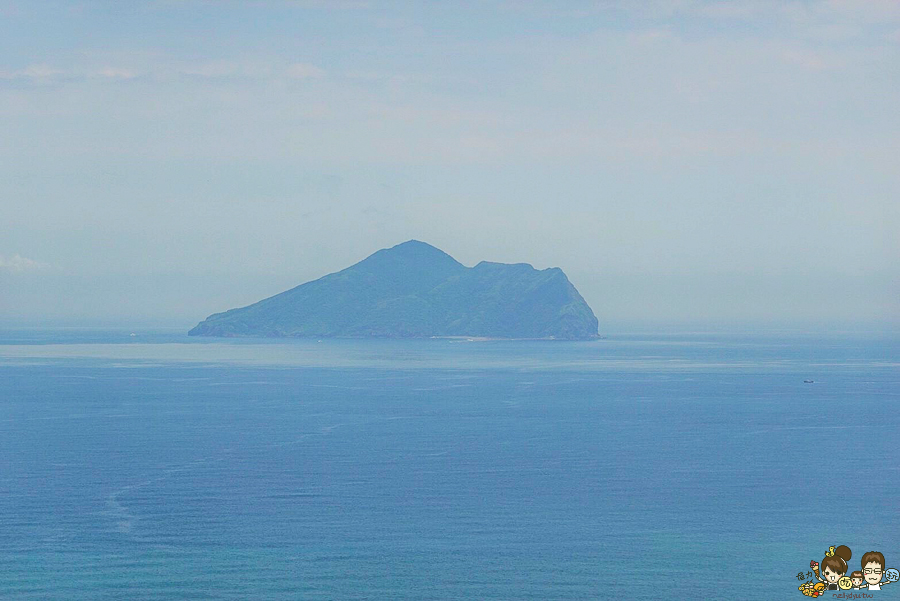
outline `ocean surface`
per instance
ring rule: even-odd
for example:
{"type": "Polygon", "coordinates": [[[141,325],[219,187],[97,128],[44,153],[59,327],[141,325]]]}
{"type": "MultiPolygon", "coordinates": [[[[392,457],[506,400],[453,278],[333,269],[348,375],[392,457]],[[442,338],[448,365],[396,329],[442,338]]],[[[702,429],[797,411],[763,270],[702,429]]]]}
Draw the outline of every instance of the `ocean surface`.
{"type": "MultiPolygon", "coordinates": [[[[882,551],[890,568],[900,566],[900,339],[894,334],[622,334],[591,342],[428,340],[232,340],[188,338],[183,332],[159,331],[0,329],[0,599],[800,599],[798,573],[836,544],[852,549],[851,570],[866,550],[882,551]]],[[[871,595],[900,599],[900,582],[871,595]]]]}

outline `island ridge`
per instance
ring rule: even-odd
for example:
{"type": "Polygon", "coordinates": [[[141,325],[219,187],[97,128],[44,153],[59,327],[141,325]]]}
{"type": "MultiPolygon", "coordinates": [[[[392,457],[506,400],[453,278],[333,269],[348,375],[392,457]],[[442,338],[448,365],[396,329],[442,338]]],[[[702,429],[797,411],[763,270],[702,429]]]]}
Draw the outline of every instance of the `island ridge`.
{"type": "Polygon", "coordinates": [[[506,264],[483,261],[472,268],[466,267],[436,247],[415,239],[381,250],[352,266],[245,307],[211,315],[188,332],[191,336],[341,337],[375,337],[408,338],[456,336],[503,338],[588,339],[598,337],[598,321],[593,312],[560,268],[537,270],[527,263],[506,264]]]}

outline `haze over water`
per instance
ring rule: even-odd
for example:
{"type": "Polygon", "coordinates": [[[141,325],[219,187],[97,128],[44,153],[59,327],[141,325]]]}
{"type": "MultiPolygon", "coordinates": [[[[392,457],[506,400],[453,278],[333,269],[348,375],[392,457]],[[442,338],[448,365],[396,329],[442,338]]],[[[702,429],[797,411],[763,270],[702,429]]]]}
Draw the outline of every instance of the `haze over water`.
{"type": "Polygon", "coordinates": [[[900,324],[900,222],[898,148],[900,137],[900,4],[892,0],[586,1],[381,2],[356,0],[157,1],[0,0],[0,289],[0,324],[193,324],[212,313],[240,307],[351,265],[378,250],[413,238],[433,244],[469,267],[483,260],[562,268],[604,324],[687,323],[900,324]]]}
{"type": "Polygon", "coordinates": [[[855,553],[879,548],[892,564],[900,557],[897,338],[884,336],[620,335],[593,342],[265,340],[200,340],[169,332],[6,330],[0,339],[0,457],[0,596],[22,598],[152,598],[533,599],[784,598],[797,594],[795,575],[821,556],[823,544],[847,544],[855,553]]]}

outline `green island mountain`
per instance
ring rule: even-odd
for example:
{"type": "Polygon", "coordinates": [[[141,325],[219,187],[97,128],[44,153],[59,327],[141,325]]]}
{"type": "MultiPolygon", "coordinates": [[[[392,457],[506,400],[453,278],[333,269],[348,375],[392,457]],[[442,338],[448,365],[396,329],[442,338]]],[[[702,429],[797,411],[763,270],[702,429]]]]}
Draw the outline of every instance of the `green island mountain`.
{"type": "Polygon", "coordinates": [[[484,261],[469,269],[441,250],[420,241],[411,240],[396,246],[378,251],[356,264],[245,307],[211,315],[188,332],[191,336],[339,337],[358,338],[371,337],[408,338],[461,336],[466,337],[549,339],[575,340],[597,338],[599,320],[560,268],[537,270],[527,263],[505,264],[484,261]]]}

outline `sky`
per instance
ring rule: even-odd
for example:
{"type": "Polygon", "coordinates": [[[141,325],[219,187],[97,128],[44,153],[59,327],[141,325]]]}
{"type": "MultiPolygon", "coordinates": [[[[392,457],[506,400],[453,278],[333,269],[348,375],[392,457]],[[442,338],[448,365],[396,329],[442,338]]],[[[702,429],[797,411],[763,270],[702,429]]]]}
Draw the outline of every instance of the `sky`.
{"type": "Polygon", "coordinates": [[[900,328],[900,1],[840,0],[703,2],[698,0],[391,2],[343,0],[132,0],[128,2],[0,0],[0,324],[155,324],[188,327],[214,312],[242,306],[350,265],[379,250],[413,238],[435,245],[470,267],[483,259],[562,268],[599,317],[601,331],[633,325],[761,326],[831,328],[857,324],[900,328]]]}

